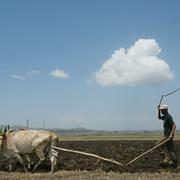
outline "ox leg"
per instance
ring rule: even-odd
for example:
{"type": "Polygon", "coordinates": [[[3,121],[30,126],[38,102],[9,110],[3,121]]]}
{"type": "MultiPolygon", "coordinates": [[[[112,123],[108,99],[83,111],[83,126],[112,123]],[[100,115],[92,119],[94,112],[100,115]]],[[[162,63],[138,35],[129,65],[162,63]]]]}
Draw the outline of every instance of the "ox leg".
{"type": "Polygon", "coordinates": [[[53,173],[57,163],[57,160],[58,152],[51,148],[49,152],[49,156],[51,163],[51,173],[53,173]]]}
{"type": "Polygon", "coordinates": [[[40,147],[35,149],[36,154],[39,159],[38,163],[36,164],[35,165],[33,169],[33,172],[35,172],[35,171],[38,167],[45,159],[44,153],[42,148],[40,147]]]}
{"type": "Polygon", "coordinates": [[[31,168],[31,159],[29,155],[25,155],[25,159],[27,160],[28,166],[28,170],[32,169],[31,168]]]}
{"type": "Polygon", "coordinates": [[[14,167],[15,168],[17,163],[17,159],[12,157],[9,163],[8,167],[9,167],[8,171],[10,172],[14,171],[14,167]]]}
{"type": "Polygon", "coordinates": [[[12,163],[10,163],[9,166],[9,172],[12,172],[12,163]]]}
{"type": "Polygon", "coordinates": [[[15,157],[20,163],[23,167],[25,172],[27,172],[27,169],[26,168],[23,160],[19,154],[16,154],[15,157]]]}
{"type": "Polygon", "coordinates": [[[13,163],[11,163],[13,162],[9,163],[8,168],[8,172],[12,172],[13,170],[13,163]]]}
{"type": "Polygon", "coordinates": [[[40,159],[36,165],[34,166],[33,171],[34,173],[35,171],[38,167],[40,165],[42,165],[40,164],[44,161],[45,157],[44,159],[40,159]]]}

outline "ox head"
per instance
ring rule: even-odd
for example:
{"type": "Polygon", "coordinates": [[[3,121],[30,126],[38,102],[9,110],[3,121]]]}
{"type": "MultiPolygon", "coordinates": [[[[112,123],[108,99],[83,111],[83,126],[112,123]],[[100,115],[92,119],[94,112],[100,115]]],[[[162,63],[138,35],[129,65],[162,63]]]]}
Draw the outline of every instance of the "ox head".
{"type": "Polygon", "coordinates": [[[7,132],[8,132],[10,128],[10,125],[6,125],[8,126],[5,126],[3,133],[3,137],[6,133],[7,132]]]}
{"type": "Polygon", "coordinates": [[[0,148],[3,149],[3,142],[6,138],[6,134],[9,130],[10,129],[10,125],[7,125],[4,129],[0,134],[0,148]]]}
{"type": "Polygon", "coordinates": [[[4,133],[3,130],[0,130],[0,149],[2,146],[3,134],[4,133]]]}

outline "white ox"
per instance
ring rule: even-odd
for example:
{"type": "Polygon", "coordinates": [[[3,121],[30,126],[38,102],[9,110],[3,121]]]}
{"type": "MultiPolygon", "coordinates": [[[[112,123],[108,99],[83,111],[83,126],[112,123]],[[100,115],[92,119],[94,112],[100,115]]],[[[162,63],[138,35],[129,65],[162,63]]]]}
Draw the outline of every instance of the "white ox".
{"type": "Polygon", "coordinates": [[[30,166],[30,157],[33,157],[35,154],[39,160],[38,161],[35,165],[33,169],[34,172],[40,164],[44,161],[46,156],[48,155],[51,162],[51,172],[54,172],[54,169],[56,165],[58,152],[53,149],[52,146],[56,146],[58,141],[58,139],[57,135],[51,132],[43,130],[32,130],[26,129],[28,130],[11,131],[7,131],[5,130],[2,136],[2,155],[7,158],[11,160],[16,159],[23,167],[26,173],[27,171],[23,158],[24,157],[26,157],[26,161],[27,159],[30,166]]]}

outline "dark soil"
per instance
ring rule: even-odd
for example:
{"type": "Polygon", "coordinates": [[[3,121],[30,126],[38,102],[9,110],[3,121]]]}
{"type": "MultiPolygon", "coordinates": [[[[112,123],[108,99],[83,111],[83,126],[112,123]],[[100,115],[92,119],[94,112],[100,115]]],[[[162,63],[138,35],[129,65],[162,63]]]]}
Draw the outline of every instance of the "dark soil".
{"type": "MultiPolygon", "coordinates": [[[[139,140],[137,141],[133,140],[123,141],[75,141],[59,142],[59,146],[64,148],[82,151],[96,154],[107,158],[111,158],[121,163],[125,164],[141,154],[146,151],[150,149],[155,145],[155,141],[145,141],[139,140]]],[[[58,164],[58,168],[64,170],[84,170],[93,171],[99,169],[107,172],[112,171],[118,171],[122,172],[121,167],[111,163],[102,161],[97,159],[85,156],[72,153],[62,152],[60,150],[59,155],[58,164]]],[[[168,169],[173,172],[178,172],[180,169],[173,169],[169,167],[164,167],[160,166],[160,163],[163,159],[163,157],[159,155],[159,151],[155,150],[148,154],[143,157],[132,163],[129,169],[130,172],[161,172],[164,168],[168,169]]],[[[176,140],[175,144],[176,152],[180,152],[180,142],[176,140]]],[[[180,162],[180,158],[179,159],[180,162]]]]}
{"type": "MultiPolygon", "coordinates": [[[[64,148],[76,150],[91,153],[107,158],[113,159],[121,163],[125,164],[141,154],[151,148],[155,145],[155,141],[129,140],[123,140],[118,141],[65,141],[59,142],[58,146],[64,148]]],[[[102,161],[95,158],[73,153],[59,151],[58,161],[57,168],[59,170],[72,170],[70,171],[79,170],[84,170],[91,171],[100,170],[108,172],[111,171],[120,172],[124,172],[121,167],[109,162],[102,161]]],[[[132,163],[128,171],[133,173],[136,172],[146,172],[159,173],[163,171],[168,170],[168,172],[174,172],[172,173],[180,172],[178,168],[174,169],[174,168],[160,166],[160,162],[162,161],[162,158],[157,150],[152,151],[152,152],[132,163]]],[[[39,172],[46,171],[50,170],[50,164],[47,160],[43,165],[40,166],[38,170],[39,172]]],[[[5,166],[6,162],[5,160],[1,158],[0,167],[1,170],[7,170],[7,166],[5,166]]],[[[175,146],[177,154],[180,152],[180,141],[176,141],[175,146]]],[[[22,167],[17,166],[16,171],[23,171],[22,167]]],[[[180,162],[180,158],[178,157],[178,158],[180,162]]]]}

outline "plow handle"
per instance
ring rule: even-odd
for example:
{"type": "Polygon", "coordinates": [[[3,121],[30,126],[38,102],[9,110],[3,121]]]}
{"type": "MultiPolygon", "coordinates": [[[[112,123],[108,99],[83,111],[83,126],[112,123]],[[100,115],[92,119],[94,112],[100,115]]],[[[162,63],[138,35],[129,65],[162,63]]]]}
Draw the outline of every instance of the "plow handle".
{"type": "Polygon", "coordinates": [[[164,144],[170,140],[168,137],[167,139],[157,145],[145,152],[140,155],[127,163],[126,162],[126,166],[127,166],[134,162],[140,158],[147,154],[153,150],[159,147],[164,144]]]}

